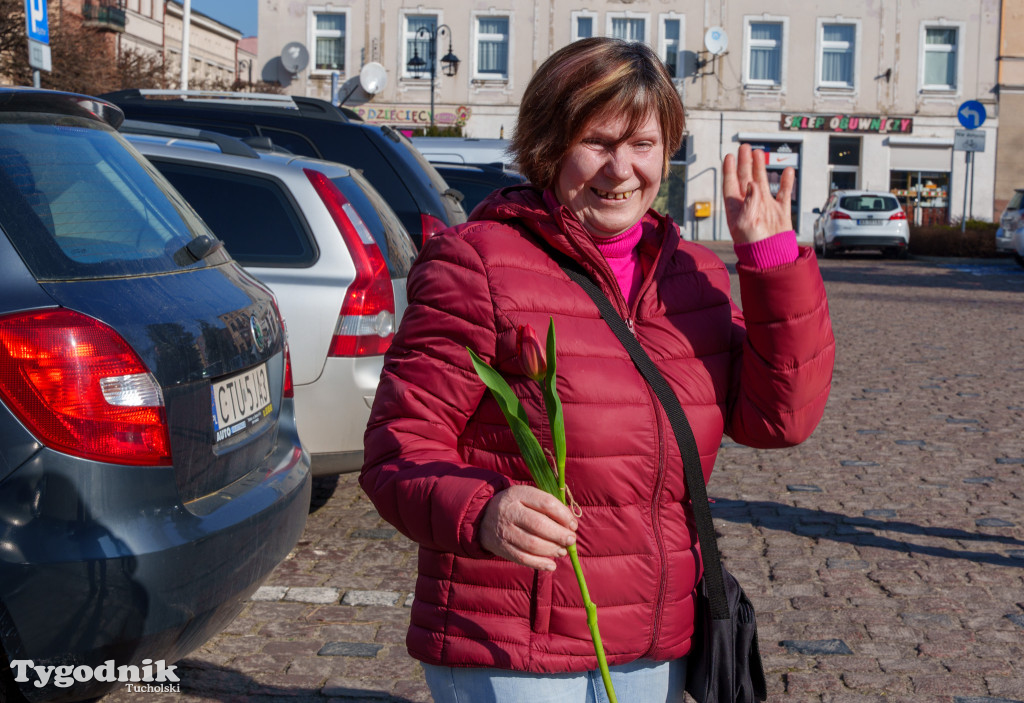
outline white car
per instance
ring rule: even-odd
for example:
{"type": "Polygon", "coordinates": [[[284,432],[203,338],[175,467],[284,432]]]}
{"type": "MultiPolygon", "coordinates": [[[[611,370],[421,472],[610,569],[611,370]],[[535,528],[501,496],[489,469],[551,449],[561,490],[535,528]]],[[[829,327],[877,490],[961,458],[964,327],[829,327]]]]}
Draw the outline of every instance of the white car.
{"type": "Polygon", "coordinates": [[[1016,251],[1017,257],[1021,255],[1019,243],[1020,237],[1016,234],[1022,224],[1022,214],[1024,214],[1024,187],[1016,190],[1001,214],[995,242],[997,251],[1010,252],[1016,251]],[[1015,249],[1015,241],[1018,243],[1015,249]]]}
{"type": "Polygon", "coordinates": [[[274,292],[285,320],[294,380],[295,415],[300,439],[311,455],[314,476],[358,470],[362,465],[364,432],[388,345],[406,306],[405,279],[417,251],[414,241],[388,204],[358,171],[342,164],[256,149],[232,137],[198,130],[130,121],[121,129],[127,138],[188,201],[236,260],[274,292]]]}
{"type": "Polygon", "coordinates": [[[832,193],[823,208],[812,211],[820,215],[815,223],[813,236],[815,249],[819,255],[828,258],[838,252],[857,250],[881,250],[883,255],[904,258],[908,255],[909,239],[909,228],[905,212],[896,197],[886,192],[855,190],[837,190],[832,193]]]}

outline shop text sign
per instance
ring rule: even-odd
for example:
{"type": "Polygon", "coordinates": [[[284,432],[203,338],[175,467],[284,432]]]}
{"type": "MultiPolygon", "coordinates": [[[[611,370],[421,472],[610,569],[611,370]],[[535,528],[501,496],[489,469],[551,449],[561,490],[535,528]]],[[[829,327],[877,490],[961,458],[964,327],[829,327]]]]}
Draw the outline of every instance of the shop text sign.
{"type": "MultiPolygon", "coordinates": [[[[430,124],[430,110],[421,105],[378,105],[364,104],[353,107],[364,121],[373,124],[414,125],[421,126],[430,124]]],[[[435,109],[435,123],[441,125],[465,124],[471,113],[470,107],[459,106],[454,108],[446,107],[439,107],[435,109]]]]}
{"type": "Polygon", "coordinates": [[[913,118],[878,116],[867,116],[842,114],[828,115],[815,115],[783,114],[780,123],[782,130],[801,131],[825,131],[849,133],[876,133],[883,134],[887,133],[908,134],[912,132],[913,118]]]}

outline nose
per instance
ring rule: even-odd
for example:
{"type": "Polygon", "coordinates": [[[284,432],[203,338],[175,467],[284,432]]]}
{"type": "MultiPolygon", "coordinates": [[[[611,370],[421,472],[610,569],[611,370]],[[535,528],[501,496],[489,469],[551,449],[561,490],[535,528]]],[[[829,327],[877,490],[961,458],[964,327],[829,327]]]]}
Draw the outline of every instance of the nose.
{"type": "Polygon", "coordinates": [[[631,176],[632,169],[629,163],[627,150],[624,145],[619,145],[614,148],[609,150],[605,169],[607,175],[612,178],[619,181],[627,180],[631,176]]]}

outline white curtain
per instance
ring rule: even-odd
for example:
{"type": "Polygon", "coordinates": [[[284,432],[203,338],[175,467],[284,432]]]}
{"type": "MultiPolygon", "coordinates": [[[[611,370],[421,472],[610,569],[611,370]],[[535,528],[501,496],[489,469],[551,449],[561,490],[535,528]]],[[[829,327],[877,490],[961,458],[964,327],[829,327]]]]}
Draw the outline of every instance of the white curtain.
{"type": "Polygon", "coordinates": [[[432,58],[430,54],[430,35],[434,30],[437,24],[436,16],[406,16],[407,28],[407,50],[406,63],[417,55],[424,63],[423,73],[429,73],[429,68],[432,58]],[[421,29],[427,30],[420,35],[415,34],[421,29]]]}
{"type": "Polygon", "coordinates": [[[644,18],[612,18],[612,36],[616,38],[628,41],[639,42],[644,41],[644,18]]]}
{"type": "Polygon", "coordinates": [[[925,70],[924,81],[927,85],[956,87],[956,54],[957,32],[954,28],[928,28],[926,32],[925,61],[925,70]]]}
{"type": "Polygon", "coordinates": [[[344,49],[345,15],[341,14],[316,14],[316,30],[317,34],[315,64],[317,69],[333,69],[344,70],[344,49]]]}
{"type": "Polygon", "coordinates": [[[478,33],[480,37],[478,47],[478,72],[507,75],[508,43],[508,34],[509,30],[507,17],[479,18],[478,33]]]}
{"type": "Polygon", "coordinates": [[[750,57],[749,76],[751,80],[781,82],[781,51],[782,25],[777,23],[750,23],[750,57]]]}
{"type": "Polygon", "coordinates": [[[855,38],[853,25],[824,25],[822,41],[822,58],[821,81],[831,83],[840,83],[853,86],[853,65],[855,38]]]}

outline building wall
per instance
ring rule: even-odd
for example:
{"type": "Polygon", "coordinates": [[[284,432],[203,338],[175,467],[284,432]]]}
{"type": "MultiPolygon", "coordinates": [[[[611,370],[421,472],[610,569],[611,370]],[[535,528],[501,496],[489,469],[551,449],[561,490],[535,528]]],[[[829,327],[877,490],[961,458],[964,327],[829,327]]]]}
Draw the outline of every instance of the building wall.
{"type": "MultiPolygon", "coordinates": [[[[190,87],[194,84],[214,83],[229,87],[235,80],[237,75],[237,45],[242,36],[240,32],[191,9],[191,21],[189,30],[190,87]]],[[[164,26],[164,50],[169,72],[176,85],[181,75],[181,57],[183,18],[183,6],[176,2],[165,2],[164,26]]]]}
{"type": "MultiPolygon", "coordinates": [[[[368,121],[413,128],[430,122],[430,79],[412,77],[407,70],[407,17],[431,15],[451,29],[451,49],[461,60],[456,77],[436,76],[433,113],[438,124],[464,119],[464,134],[476,137],[511,136],[522,91],[542,60],[589,28],[593,35],[607,35],[628,24],[664,57],[676,60],[678,87],[687,109],[691,150],[673,165],[673,189],[662,201],[689,237],[725,239],[720,187],[721,158],[744,142],[766,148],[774,178],[787,163],[799,169],[794,214],[801,239],[809,239],[815,216],[834,184],[899,192],[911,216],[921,221],[969,216],[990,220],[993,215],[996,133],[999,123],[995,91],[1001,8],[999,0],[904,2],[897,0],[823,0],[811,5],[802,0],[739,0],[671,5],[663,0],[542,2],[529,0],[434,0],[428,4],[367,0],[286,2],[259,0],[259,63],[263,79],[280,79],[280,50],[290,42],[303,42],[311,57],[309,68],[282,77],[288,93],[331,98],[331,70],[316,70],[316,16],[323,11],[345,16],[345,57],[335,79],[340,95],[368,121]],[[979,100],[987,107],[986,151],[974,154],[973,179],[968,181],[965,154],[952,151],[959,107],[965,100],[979,100]],[[480,19],[493,16],[508,17],[508,68],[502,77],[478,75],[480,19]],[[822,82],[825,54],[837,45],[824,43],[824,33],[835,39],[836,26],[843,37],[850,31],[853,72],[848,86],[822,82]],[[781,28],[779,81],[770,84],[758,79],[753,47],[767,29],[781,28]],[[379,62],[386,70],[387,86],[372,97],[358,88],[359,69],[369,62],[379,62]],[[955,77],[949,88],[926,84],[923,55],[928,48],[931,83],[936,83],[935,61],[948,61],[955,77]],[[725,30],[728,47],[717,57],[704,50],[705,34],[713,26],[725,30]],[[854,157],[853,164],[830,164],[830,153],[846,152],[852,143],[854,157]],[[711,202],[711,218],[695,218],[693,204],[711,202]],[[671,30],[680,32],[672,52],[671,30]]],[[[440,38],[437,56],[448,52],[448,39],[440,38]]],[[[1024,76],[1024,60],[1014,67],[1024,76]]]]}
{"type": "Polygon", "coordinates": [[[994,212],[998,217],[1016,188],[1024,188],[1024,159],[1019,158],[1024,146],[1024,34],[1019,29],[1024,26],[1024,0],[1004,0],[998,67],[998,92],[1000,123],[995,180],[995,193],[994,212]]]}

